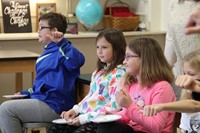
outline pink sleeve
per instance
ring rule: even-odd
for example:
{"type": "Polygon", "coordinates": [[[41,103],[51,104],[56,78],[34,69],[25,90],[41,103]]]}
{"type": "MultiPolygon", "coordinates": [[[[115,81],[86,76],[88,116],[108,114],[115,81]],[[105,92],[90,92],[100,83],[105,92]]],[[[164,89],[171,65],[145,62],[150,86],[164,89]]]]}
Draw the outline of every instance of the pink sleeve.
{"type": "MultiPolygon", "coordinates": [[[[169,121],[173,121],[174,113],[168,112],[162,111],[164,112],[159,113],[155,116],[145,116],[140,112],[141,108],[139,107],[133,102],[127,109],[126,116],[127,116],[132,119],[132,121],[137,123],[148,130],[155,133],[159,133],[163,131],[164,128],[169,121]]],[[[162,103],[170,102],[175,101],[175,96],[173,90],[170,86],[170,85],[163,84],[158,86],[151,91],[151,96],[150,96],[147,98],[145,98],[145,104],[148,105],[162,103]]],[[[152,89],[151,87],[150,89],[152,89]]]]}
{"type": "Polygon", "coordinates": [[[131,119],[128,117],[127,117],[126,113],[127,109],[125,108],[123,108],[122,111],[117,112],[115,113],[119,115],[123,117],[119,120],[117,121],[128,124],[131,119]]]}

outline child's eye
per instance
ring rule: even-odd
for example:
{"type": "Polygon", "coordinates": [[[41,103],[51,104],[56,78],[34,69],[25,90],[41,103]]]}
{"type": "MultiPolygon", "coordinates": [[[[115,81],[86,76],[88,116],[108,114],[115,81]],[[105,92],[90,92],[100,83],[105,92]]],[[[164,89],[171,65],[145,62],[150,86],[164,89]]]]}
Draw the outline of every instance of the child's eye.
{"type": "Polygon", "coordinates": [[[193,76],[195,76],[197,74],[189,73],[188,74],[188,75],[193,76]]]}

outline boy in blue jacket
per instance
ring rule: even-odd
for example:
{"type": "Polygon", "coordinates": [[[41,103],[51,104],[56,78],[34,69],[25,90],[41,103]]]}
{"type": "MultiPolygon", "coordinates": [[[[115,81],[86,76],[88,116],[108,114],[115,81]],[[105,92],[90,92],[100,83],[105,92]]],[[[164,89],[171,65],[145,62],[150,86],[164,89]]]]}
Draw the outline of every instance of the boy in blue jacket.
{"type": "Polygon", "coordinates": [[[67,24],[66,17],[60,14],[56,13],[49,13],[42,15],[39,19],[39,26],[38,30],[39,38],[39,42],[45,45],[44,51],[42,55],[37,58],[36,65],[36,77],[32,88],[16,93],[19,95],[26,94],[28,99],[24,99],[12,100],[4,102],[0,107],[0,127],[3,133],[22,133],[22,123],[27,122],[50,122],[55,119],[59,118],[62,111],[71,109],[75,103],[76,98],[75,95],[74,84],[76,79],[80,74],[80,67],[84,64],[85,60],[83,54],[74,47],[71,42],[64,38],[65,30],[66,32],[67,24]]]}

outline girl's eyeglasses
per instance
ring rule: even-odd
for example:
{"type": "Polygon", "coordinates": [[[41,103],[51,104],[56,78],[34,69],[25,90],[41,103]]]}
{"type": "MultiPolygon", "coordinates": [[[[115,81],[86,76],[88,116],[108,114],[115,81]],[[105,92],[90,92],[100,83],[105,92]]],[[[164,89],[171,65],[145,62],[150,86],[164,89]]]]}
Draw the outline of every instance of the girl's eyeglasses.
{"type": "Polygon", "coordinates": [[[124,56],[124,59],[127,61],[130,59],[128,58],[139,57],[138,55],[132,55],[128,54],[124,56]]]}

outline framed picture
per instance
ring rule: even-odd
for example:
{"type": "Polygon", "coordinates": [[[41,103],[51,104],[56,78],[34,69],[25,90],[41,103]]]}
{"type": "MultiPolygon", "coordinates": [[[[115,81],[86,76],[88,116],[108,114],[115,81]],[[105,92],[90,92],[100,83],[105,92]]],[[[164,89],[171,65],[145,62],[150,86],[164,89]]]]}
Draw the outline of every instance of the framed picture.
{"type": "Polygon", "coordinates": [[[32,32],[32,25],[31,20],[30,7],[29,0],[1,0],[2,10],[3,25],[4,33],[21,33],[32,32]]]}
{"type": "Polygon", "coordinates": [[[43,14],[52,12],[56,12],[56,3],[36,3],[36,32],[38,29],[38,23],[39,17],[43,14]]]}
{"type": "Polygon", "coordinates": [[[77,34],[78,34],[78,23],[68,23],[67,30],[66,28],[66,33],[77,34]]]}

